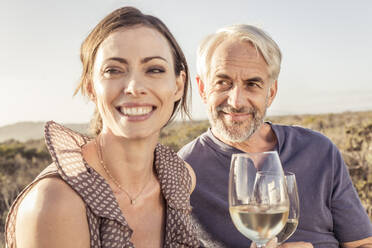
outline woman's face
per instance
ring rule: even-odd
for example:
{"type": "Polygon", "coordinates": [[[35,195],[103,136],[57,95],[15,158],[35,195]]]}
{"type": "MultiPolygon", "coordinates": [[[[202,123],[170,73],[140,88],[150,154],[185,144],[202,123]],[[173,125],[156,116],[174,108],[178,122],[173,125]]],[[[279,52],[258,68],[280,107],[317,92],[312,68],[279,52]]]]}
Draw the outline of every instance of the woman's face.
{"type": "Polygon", "coordinates": [[[102,43],[97,52],[93,70],[93,92],[97,106],[103,121],[103,131],[112,133],[117,136],[133,139],[144,138],[159,132],[169,119],[173,110],[174,103],[182,97],[183,92],[185,73],[181,72],[179,77],[175,76],[173,56],[167,40],[157,30],[142,26],[120,29],[109,35],[102,43]]]}

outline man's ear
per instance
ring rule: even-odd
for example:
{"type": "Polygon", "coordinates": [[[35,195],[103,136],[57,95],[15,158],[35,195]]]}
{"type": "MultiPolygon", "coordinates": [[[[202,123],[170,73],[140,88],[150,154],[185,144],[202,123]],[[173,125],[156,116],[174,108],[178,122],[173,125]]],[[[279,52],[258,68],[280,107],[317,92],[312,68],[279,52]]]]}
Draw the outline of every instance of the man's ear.
{"type": "Polygon", "coordinates": [[[186,73],[183,71],[181,71],[179,76],[177,77],[176,82],[176,90],[174,94],[175,94],[175,101],[177,101],[181,99],[183,95],[184,91],[184,87],[186,82],[186,73]]]}
{"type": "Polygon", "coordinates": [[[198,75],[197,74],[196,79],[198,87],[199,93],[204,103],[206,103],[206,96],[205,89],[205,85],[200,76],[198,75]]]}
{"type": "Polygon", "coordinates": [[[276,95],[277,91],[277,80],[275,80],[272,84],[270,88],[269,87],[268,98],[268,103],[267,107],[271,106],[272,103],[276,95]]]}

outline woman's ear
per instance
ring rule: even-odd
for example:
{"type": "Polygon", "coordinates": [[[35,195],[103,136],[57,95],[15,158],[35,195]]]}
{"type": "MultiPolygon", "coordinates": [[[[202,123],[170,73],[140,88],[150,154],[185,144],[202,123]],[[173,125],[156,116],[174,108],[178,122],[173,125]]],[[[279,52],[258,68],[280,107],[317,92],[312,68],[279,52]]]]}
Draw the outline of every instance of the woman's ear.
{"type": "Polygon", "coordinates": [[[88,96],[93,102],[96,102],[96,95],[93,85],[93,84],[91,81],[87,83],[86,90],[87,90],[88,96]]]}
{"type": "Polygon", "coordinates": [[[179,75],[176,79],[176,91],[174,93],[176,101],[180,100],[182,97],[184,92],[184,88],[186,81],[186,73],[183,71],[181,71],[179,75]]]}

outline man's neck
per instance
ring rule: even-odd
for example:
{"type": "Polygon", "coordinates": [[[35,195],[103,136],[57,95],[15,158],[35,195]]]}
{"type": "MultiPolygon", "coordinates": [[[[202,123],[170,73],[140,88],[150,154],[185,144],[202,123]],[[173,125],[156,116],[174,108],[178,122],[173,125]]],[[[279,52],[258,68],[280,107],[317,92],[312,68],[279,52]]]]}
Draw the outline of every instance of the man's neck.
{"type": "Polygon", "coordinates": [[[211,130],[214,136],[226,144],[236,148],[242,151],[251,153],[255,152],[259,152],[270,151],[275,149],[277,143],[277,139],[271,127],[268,123],[263,123],[250,138],[242,142],[231,142],[224,139],[219,136],[218,133],[213,131],[213,127],[211,130]]]}

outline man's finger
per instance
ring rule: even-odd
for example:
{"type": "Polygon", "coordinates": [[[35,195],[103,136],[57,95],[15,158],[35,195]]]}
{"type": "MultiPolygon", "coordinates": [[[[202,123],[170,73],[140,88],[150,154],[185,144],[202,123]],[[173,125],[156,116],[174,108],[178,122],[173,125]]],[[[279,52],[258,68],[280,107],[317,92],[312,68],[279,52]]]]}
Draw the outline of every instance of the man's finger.
{"type": "Polygon", "coordinates": [[[265,248],[274,248],[278,247],[277,240],[276,236],[275,238],[271,239],[266,245],[265,248]]]}
{"type": "Polygon", "coordinates": [[[313,245],[311,243],[305,242],[289,242],[285,243],[279,246],[281,248],[313,248],[313,245]]]}

